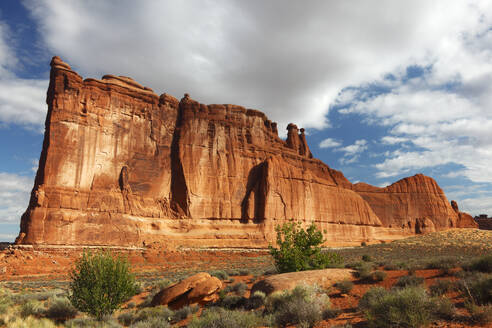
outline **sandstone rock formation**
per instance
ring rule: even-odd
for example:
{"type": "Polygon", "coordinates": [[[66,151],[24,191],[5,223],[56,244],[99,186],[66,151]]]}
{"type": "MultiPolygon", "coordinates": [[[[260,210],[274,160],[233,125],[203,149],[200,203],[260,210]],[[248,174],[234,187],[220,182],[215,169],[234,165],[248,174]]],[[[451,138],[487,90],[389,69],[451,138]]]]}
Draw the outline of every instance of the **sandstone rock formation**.
{"type": "Polygon", "coordinates": [[[315,285],[327,289],[333,286],[334,283],[345,280],[353,280],[353,270],[349,269],[343,269],[331,268],[329,269],[304,271],[300,272],[294,272],[278,274],[270,276],[255,283],[252,287],[251,294],[257,291],[262,291],[267,295],[278,291],[291,290],[300,285],[315,285]]]}
{"type": "Polygon", "coordinates": [[[155,295],[151,302],[152,306],[163,305],[167,305],[174,310],[184,306],[198,303],[200,304],[204,304],[218,299],[218,292],[222,287],[222,282],[217,278],[205,272],[201,272],[183,280],[173,285],[163,289],[155,295]]]}
{"type": "Polygon", "coordinates": [[[480,228],[479,224],[472,216],[467,213],[459,211],[459,209],[458,205],[456,201],[452,200],[451,205],[454,211],[458,214],[458,218],[457,227],[460,228],[480,228]]]}
{"type": "Polygon", "coordinates": [[[233,105],[203,105],[186,95],[180,100],[166,94],[159,95],[127,77],[106,75],[100,80],[83,79],[58,57],[54,57],[51,63],[50,83],[47,95],[48,109],[43,147],[29,205],[21,220],[21,231],[16,241],[23,244],[143,246],[155,242],[184,246],[233,247],[265,247],[275,239],[274,226],[291,219],[314,222],[327,231],[326,238],[332,244],[343,244],[375,239],[392,239],[411,234],[444,229],[458,226],[459,216],[451,207],[442,191],[432,179],[421,175],[402,180],[384,189],[361,184],[352,185],[342,174],[314,158],[307,144],[304,130],[290,123],[286,142],[279,138],[276,123],[270,121],[262,112],[233,105]]]}

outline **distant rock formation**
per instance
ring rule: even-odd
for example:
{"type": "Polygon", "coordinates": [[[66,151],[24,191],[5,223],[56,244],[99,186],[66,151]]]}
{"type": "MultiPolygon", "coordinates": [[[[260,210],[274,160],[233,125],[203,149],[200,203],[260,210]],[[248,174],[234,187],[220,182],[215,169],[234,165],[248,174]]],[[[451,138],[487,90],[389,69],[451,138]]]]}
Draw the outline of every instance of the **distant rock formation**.
{"type": "Polygon", "coordinates": [[[479,215],[474,217],[474,220],[478,226],[479,229],[484,230],[492,230],[492,217],[488,217],[488,215],[486,214],[481,214],[479,215]]]}
{"type": "Polygon", "coordinates": [[[58,57],[53,57],[51,64],[50,84],[47,95],[48,109],[43,147],[29,205],[21,220],[21,230],[16,242],[20,244],[141,246],[156,242],[172,245],[217,247],[265,247],[275,239],[275,226],[292,219],[309,223],[314,222],[328,232],[324,235],[330,244],[345,244],[377,239],[393,239],[408,235],[460,226],[460,215],[451,206],[433,179],[420,175],[405,179],[383,189],[363,184],[352,185],[343,175],[312,156],[303,130],[290,123],[286,142],[279,138],[276,123],[270,121],[262,112],[233,105],[204,105],[185,95],[180,101],[167,94],[158,95],[128,77],[105,75],[101,80],[83,79],[58,57]]]}

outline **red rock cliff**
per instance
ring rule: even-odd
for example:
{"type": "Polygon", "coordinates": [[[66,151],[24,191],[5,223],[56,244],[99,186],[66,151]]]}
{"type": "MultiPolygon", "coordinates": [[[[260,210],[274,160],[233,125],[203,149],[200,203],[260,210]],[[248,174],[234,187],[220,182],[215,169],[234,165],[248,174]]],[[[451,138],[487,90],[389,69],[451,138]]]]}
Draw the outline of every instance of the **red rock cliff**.
{"type": "Polygon", "coordinates": [[[165,94],[158,96],[151,90],[126,77],[107,75],[100,80],[83,79],[58,57],[54,57],[51,63],[50,83],[47,95],[48,110],[43,148],[29,206],[21,220],[21,231],[16,243],[67,245],[114,245],[137,246],[154,242],[172,243],[186,246],[241,247],[264,247],[274,240],[274,225],[292,219],[313,222],[327,230],[327,240],[336,243],[356,242],[378,238],[392,238],[413,233],[456,226],[457,215],[436,183],[426,183],[431,178],[409,178],[408,183],[398,183],[375,193],[376,187],[353,186],[340,172],[332,169],[312,156],[302,129],[292,124],[288,128],[288,137],[285,142],[278,137],[277,125],[260,112],[233,105],[203,105],[186,96],[180,100],[165,94]],[[407,223],[420,221],[421,230],[407,228],[407,223]]]}

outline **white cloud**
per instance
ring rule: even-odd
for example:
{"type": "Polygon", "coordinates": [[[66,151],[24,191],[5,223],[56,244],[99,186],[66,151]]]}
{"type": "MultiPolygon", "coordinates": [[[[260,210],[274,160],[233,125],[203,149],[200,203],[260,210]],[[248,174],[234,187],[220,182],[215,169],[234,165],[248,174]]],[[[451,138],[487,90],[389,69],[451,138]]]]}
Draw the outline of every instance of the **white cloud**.
{"type": "Polygon", "coordinates": [[[0,172],[0,223],[11,223],[18,222],[22,213],[26,210],[29,200],[29,193],[33,186],[34,179],[31,177],[14,174],[10,173],[0,172]]]}
{"type": "Polygon", "coordinates": [[[48,84],[48,80],[23,79],[16,77],[12,71],[17,61],[15,51],[8,45],[9,41],[9,31],[5,24],[0,21],[0,123],[14,123],[41,131],[46,115],[46,106],[45,101],[48,84]]]}
{"type": "Polygon", "coordinates": [[[390,136],[386,136],[380,139],[383,144],[392,145],[397,144],[404,143],[409,141],[408,138],[396,137],[390,136]]]}
{"type": "Polygon", "coordinates": [[[322,148],[329,148],[338,147],[342,145],[343,144],[339,141],[332,138],[327,138],[320,142],[319,147],[322,148]]]}
{"type": "Polygon", "coordinates": [[[356,162],[359,158],[359,155],[366,150],[367,150],[368,146],[367,145],[367,141],[363,139],[359,139],[361,140],[356,140],[354,144],[336,149],[335,151],[339,151],[344,153],[343,157],[339,160],[343,164],[347,164],[356,162]]]}
{"type": "MultiPolygon", "coordinates": [[[[349,85],[357,85],[419,61],[433,61],[440,53],[453,50],[453,44],[447,45],[450,36],[475,27],[478,14],[486,2],[475,3],[456,1],[401,1],[385,0],[375,5],[366,1],[329,1],[313,0],[308,3],[277,1],[129,1],[108,2],[94,1],[28,0],[24,2],[39,24],[41,34],[49,50],[61,56],[84,75],[94,77],[107,72],[131,76],[159,92],[168,92],[178,97],[188,91],[194,99],[208,103],[235,103],[262,110],[282,126],[289,122],[306,127],[322,128],[328,125],[326,115],[341,89],[349,85]]],[[[477,45],[477,50],[485,51],[477,45]]]]}
{"type": "Polygon", "coordinates": [[[17,236],[13,234],[8,234],[0,233],[0,242],[13,242],[17,236]]]}
{"type": "Polygon", "coordinates": [[[471,215],[487,214],[490,216],[492,213],[492,196],[486,196],[484,197],[470,198],[466,198],[462,200],[459,204],[460,210],[466,212],[473,214],[471,215]]]}

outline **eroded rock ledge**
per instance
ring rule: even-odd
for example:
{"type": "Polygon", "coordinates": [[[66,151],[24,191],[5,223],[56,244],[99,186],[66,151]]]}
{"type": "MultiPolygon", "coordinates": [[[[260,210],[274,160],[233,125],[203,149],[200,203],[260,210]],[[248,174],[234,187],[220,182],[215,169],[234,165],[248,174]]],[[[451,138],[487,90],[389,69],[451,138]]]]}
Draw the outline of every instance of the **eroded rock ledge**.
{"type": "Polygon", "coordinates": [[[29,205],[22,217],[18,244],[143,246],[154,242],[193,247],[265,247],[275,239],[274,225],[293,219],[309,223],[314,222],[327,231],[326,238],[332,244],[344,244],[377,239],[391,239],[417,233],[471,225],[459,211],[452,208],[442,191],[433,179],[420,175],[404,179],[386,188],[379,188],[363,184],[352,185],[343,175],[312,156],[303,130],[289,123],[287,141],[280,139],[276,124],[259,111],[229,104],[203,105],[186,95],[180,100],[166,94],[159,95],[128,77],[105,75],[101,80],[83,79],[58,57],[54,57],[51,63],[50,83],[47,95],[48,109],[43,147],[29,205]]]}

